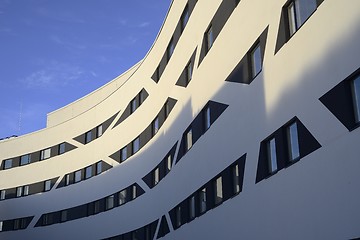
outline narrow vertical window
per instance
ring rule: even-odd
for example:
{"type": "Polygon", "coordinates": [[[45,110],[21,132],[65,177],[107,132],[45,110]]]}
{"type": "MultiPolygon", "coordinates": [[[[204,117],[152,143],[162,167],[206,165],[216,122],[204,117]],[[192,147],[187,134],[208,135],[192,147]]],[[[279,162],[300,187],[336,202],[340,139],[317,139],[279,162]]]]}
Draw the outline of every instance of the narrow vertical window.
{"type": "Polygon", "coordinates": [[[85,173],[85,179],[87,179],[91,177],[92,177],[92,166],[88,166],[87,168],[86,166],[85,173]]]}
{"type": "Polygon", "coordinates": [[[154,135],[158,132],[159,128],[159,119],[160,118],[156,117],[153,122],[152,127],[152,135],[154,135]]]}
{"type": "Polygon", "coordinates": [[[102,136],[103,134],[103,127],[104,126],[100,125],[96,128],[96,132],[97,138],[102,136]]]}
{"type": "Polygon", "coordinates": [[[276,145],[275,138],[271,138],[267,143],[267,149],[268,159],[269,169],[270,173],[275,173],[273,172],[277,171],[277,160],[276,149],[276,145]]]}
{"type": "Polygon", "coordinates": [[[125,189],[120,192],[119,193],[119,205],[125,204],[126,202],[127,190],[125,189]]]}
{"type": "Polygon", "coordinates": [[[23,187],[23,196],[25,196],[29,195],[29,185],[27,185],[23,187]]]}
{"type": "Polygon", "coordinates": [[[70,176],[71,175],[67,174],[65,176],[65,184],[66,186],[70,185],[70,176]]]}
{"type": "Polygon", "coordinates": [[[299,148],[298,133],[297,128],[297,124],[298,123],[294,122],[287,128],[287,135],[289,155],[290,161],[292,161],[297,160],[300,156],[299,148]]]}
{"type": "Polygon", "coordinates": [[[205,188],[201,189],[201,190],[199,194],[200,204],[200,213],[202,213],[206,212],[207,208],[207,203],[206,205],[207,200],[206,195],[206,188],[205,188]]]}
{"type": "Polygon", "coordinates": [[[295,5],[295,1],[291,2],[287,8],[288,17],[289,25],[289,33],[291,37],[294,33],[295,33],[297,29],[296,14],[295,5]]]}
{"type": "Polygon", "coordinates": [[[145,100],[145,90],[143,89],[139,94],[139,105],[141,105],[145,100]]]}
{"type": "Polygon", "coordinates": [[[207,31],[205,35],[206,35],[206,47],[207,51],[209,51],[213,44],[214,40],[214,38],[212,26],[210,26],[207,31]]]}
{"type": "Polygon", "coordinates": [[[137,102],[135,97],[131,102],[130,105],[130,112],[133,113],[137,108],[137,102]]]}
{"type": "Polygon", "coordinates": [[[157,167],[154,172],[154,186],[158,184],[160,179],[159,168],[160,167],[157,167]]]}
{"type": "Polygon", "coordinates": [[[185,25],[186,26],[189,19],[190,13],[189,15],[189,10],[188,6],[186,6],[183,13],[181,17],[181,29],[182,31],[185,29],[185,25]]]}
{"type": "Polygon", "coordinates": [[[102,173],[102,162],[100,161],[101,162],[97,162],[96,167],[96,173],[97,175],[101,173],[102,173]]]}
{"type": "Polygon", "coordinates": [[[66,222],[67,220],[67,210],[63,210],[62,212],[61,210],[60,218],[61,223],[62,222],[66,222]]]}
{"type": "Polygon", "coordinates": [[[81,171],[82,170],[79,170],[75,172],[75,176],[74,181],[76,183],[81,181],[82,179],[81,174],[82,176],[81,171]]]}
{"type": "Polygon", "coordinates": [[[133,185],[132,188],[132,199],[135,199],[137,196],[137,189],[136,185],[133,185]]]}
{"type": "Polygon", "coordinates": [[[94,201],[94,214],[96,214],[100,212],[100,201],[96,201],[95,203],[94,201]]]}
{"type": "Polygon", "coordinates": [[[4,200],[6,197],[6,190],[1,190],[0,193],[0,200],[4,200]]]}
{"type": "Polygon", "coordinates": [[[195,218],[195,196],[192,196],[189,200],[189,215],[190,219],[191,219],[195,218]]]}
{"type": "Polygon", "coordinates": [[[51,189],[51,180],[46,180],[44,183],[44,189],[45,193],[46,191],[50,191],[51,189]]]}
{"type": "Polygon", "coordinates": [[[21,187],[17,187],[16,190],[16,197],[21,197],[22,195],[23,189],[22,185],[21,187]]]}
{"type": "Polygon", "coordinates": [[[20,157],[20,165],[25,165],[30,163],[31,161],[31,156],[29,153],[28,155],[24,155],[20,157]]]}
{"type": "Polygon", "coordinates": [[[294,0],[289,3],[289,4],[286,9],[289,23],[289,31],[291,37],[297,30],[298,30],[317,8],[317,5],[316,0],[294,0]]]}
{"type": "Polygon", "coordinates": [[[165,118],[167,118],[168,117],[170,113],[170,108],[169,103],[167,100],[164,107],[165,107],[165,118]]]}
{"type": "Polygon", "coordinates": [[[65,147],[65,143],[61,143],[60,145],[59,143],[58,150],[58,154],[60,155],[66,152],[64,151],[66,150],[65,147]]]}
{"type": "Polygon", "coordinates": [[[114,206],[114,195],[111,195],[107,197],[106,200],[106,210],[112,209],[114,206]]]}
{"type": "Polygon", "coordinates": [[[167,49],[167,57],[168,61],[169,61],[174,51],[175,47],[173,39],[171,39],[167,49]]]}
{"type": "Polygon", "coordinates": [[[20,227],[20,220],[22,219],[15,219],[14,222],[13,228],[14,230],[18,230],[20,227]]]}
{"type": "Polygon", "coordinates": [[[134,154],[139,150],[140,146],[140,140],[138,136],[132,143],[132,154],[134,154]]]}
{"type": "Polygon", "coordinates": [[[51,154],[51,148],[47,148],[49,149],[42,150],[40,153],[40,160],[44,160],[50,158],[51,154]]]}
{"type": "Polygon", "coordinates": [[[166,160],[166,174],[169,173],[172,167],[172,156],[173,155],[169,154],[166,160]]]}
{"type": "Polygon", "coordinates": [[[3,221],[0,221],[0,232],[4,231],[3,230],[3,221]]]}
{"type": "Polygon", "coordinates": [[[239,175],[239,165],[237,164],[235,165],[234,165],[232,169],[233,183],[233,193],[236,194],[240,192],[239,175]]]}
{"type": "Polygon", "coordinates": [[[258,43],[254,48],[251,53],[251,64],[252,78],[254,78],[259,74],[262,69],[262,61],[260,44],[258,43]]]}
{"type": "Polygon", "coordinates": [[[181,205],[177,206],[176,211],[176,223],[177,227],[180,227],[181,225],[181,221],[182,223],[181,218],[181,206],[179,206],[181,205]]]}
{"type": "Polygon", "coordinates": [[[12,159],[7,159],[9,160],[4,160],[4,164],[3,169],[6,170],[4,169],[8,169],[12,168],[12,159]]]}
{"type": "Polygon", "coordinates": [[[127,158],[127,146],[126,146],[120,150],[120,154],[121,156],[120,155],[121,162],[124,162],[127,158]]]}
{"type": "Polygon", "coordinates": [[[205,111],[205,130],[209,129],[211,125],[211,111],[210,107],[207,107],[205,111]]]}
{"type": "Polygon", "coordinates": [[[215,182],[215,203],[216,205],[221,203],[223,199],[223,195],[222,182],[222,178],[221,176],[217,178],[215,182]]]}
{"type": "Polygon", "coordinates": [[[186,83],[188,84],[192,78],[193,68],[192,62],[190,61],[186,67],[186,83]]]}
{"type": "Polygon", "coordinates": [[[192,138],[192,129],[189,129],[187,133],[186,134],[186,150],[188,150],[192,147],[193,143],[192,138]]]}
{"type": "Polygon", "coordinates": [[[359,123],[360,121],[360,76],[357,77],[357,78],[352,81],[352,93],[354,109],[355,119],[355,123],[359,123]]]}
{"type": "Polygon", "coordinates": [[[91,142],[92,140],[92,133],[93,132],[89,131],[85,133],[85,144],[91,142]]]}

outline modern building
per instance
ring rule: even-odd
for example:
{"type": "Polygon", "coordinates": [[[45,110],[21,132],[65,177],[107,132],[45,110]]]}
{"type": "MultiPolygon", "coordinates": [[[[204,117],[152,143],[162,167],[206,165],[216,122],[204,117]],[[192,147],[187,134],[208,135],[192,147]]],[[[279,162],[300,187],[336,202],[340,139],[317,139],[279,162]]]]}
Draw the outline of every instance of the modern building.
{"type": "Polygon", "coordinates": [[[156,40],[144,59],[123,74],[92,93],[48,115],[46,129],[0,142],[0,239],[194,239],[354,239],[360,237],[360,159],[360,4],[359,0],[175,0],[171,4],[166,18],[156,40]]]}

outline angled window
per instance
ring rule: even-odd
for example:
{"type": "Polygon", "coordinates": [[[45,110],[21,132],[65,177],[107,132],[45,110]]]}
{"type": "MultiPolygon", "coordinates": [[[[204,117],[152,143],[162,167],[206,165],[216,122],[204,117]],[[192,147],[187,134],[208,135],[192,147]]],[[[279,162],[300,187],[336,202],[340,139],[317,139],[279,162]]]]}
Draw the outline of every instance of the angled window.
{"type": "Polygon", "coordinates": [[[104,126],[100,125],[98,126],[97,126],[96,130],[96,134],[97,136],[96,135],[97,138],[102,136],[103,132],[103,127],[104,126]]]}
{"type": "Polygon", "coordinates": [[[186,134],[186,149],[187,151],[191,148],[193,144],[192,133],[192,129],[189,129],[187,133],[186,134]]]}
{"type": "Polygon", "coordinates": [[[169,44],[167,48],[167,60],[169,61],[174,51],[175,47],[174,41],[175,40],[171,39],[169,44]]]}
{"type": "Polygon", "coordinates": [[[17,187],[16,190],[16,197],[21,197],[23,193],[23,187],[21,186],[22,187],[17,187]]]}
{"type": "Polygon", "coordinates": [[[24,155],[20,157],[20,165],[25,165],[30,163],[31,161],[31,155],[29,154],[25,155],[24,155]]]}
{"type": "Polygon", "coordinates": [[[299,159],[300,158],[299,143],[298,138],[297,123],[295,122],[291,124],[291,125],[287,127],[287,135],[288,147],[289,157],[290,161],[294,161],[299,159]]]}
{"type": "Polygon", "coordinates": [[[200,206],[199,205],[200,213],[202,213],[206,212],[207,208],[207,203],[206,205],[207,200],[206,195],[206,188],[204,188],[200,190],[199,194],[199,198],[200,202],[199,200],[200,206]]]}
{"type": "Polygon", "coordinates": [[[126,203],[127,191],[125,188],[124,190],[120,191],[119,194],[119,205],[125,204],[126,203]]]}
{"type": "Polygon", "coordinates": [[[195,196],[191,196],[189,200],[189,215],[190,219],[196,218],[195,217],[195,196]]]}
{"type": "Polygon", "coordinates": [[[289,33],[291,37],[303,24],[317,8],[317,5],[316,0],[292,0],[294,1],[290,1],[287,7],[285,7],[287,14],[289,25],[289,33]]]}
{"type": "Polygon", "coordinates": [[[120,150],[120,154],[121,156],[120,155],[121,162],[124,162],[127,158],[127,146],[126,146],[120,150]]]}
{"type": "Polygon", "coordinates": [[[76,183],[81,181],[82,177],[81,178],[82,173],[81,175],[81,170],[79,170],[75,172],[75,176],[74,181],[76,183]]]}
{"type": "Polygon", "coordinates": [[[130,105],[130,112],[133,113],[137,108],[137,101],[135,97],[131,102],[130,105]]]}
{"type": "Polygon", "coordinates": [[[259,42],[253,49],[251,52],[250,56],[251,60],[251,66],[252,78],[254,78],[259,74],[262,69],[262,63],[261,50],[259,42]]]}
{"type": "Polygon", "coordinates": [[[157,185],[159,183],[160,179],[159,167],[157,167],[154,171],[154,185],[157,185]]]}
{"type": "Polygon", "coordinates": [[[181,205],[177,206],[176,211],[176,226],[179,227],[180,227],[182,222],[181,219],[181,206],[179,206],[181,205]]]}
{"type": "Polygon", "coordinates": [[[132,154],[134,154],[139,150],[140,146],[140,140],[138,136],[132,143],[132,154]]]}
{"type": "Polygon", "coordinates": [[[217,178],[215,182],[215,203],[216,205],[221,203],[223,200],[223,195],[222,182],[222,178],[221,176],[217,178]]]}
{"type": "Polygon", "coordinates": [[[159,119],[160,118],[156,117],[153,122],[152,125],[152,135],[154,135],[158,132],[159,128],[159,119]]]}
{"type": "Polygon", "coordinates": [[[65,176],[65,184],[66,186],[70,184],[70,176],[71,175],[67,174],[65,176]]]}
{"type": "Polygon", "coordinates": [[[207,107],[205,111],[205,130],[209,129],[211,125],[211,111],[210,107],[207,107]]]}
{"type": "Polygon", "coordinates": [[[101,162],[97,162],[96,167],[96,173],[97,175],[101,173],[102,173],[102,162],[100,161],[101,162]]]}
{"type": "Polygon", "coordinates": [[[49,148],[42,150],[40,153],[40,160],[44,160],[50,158],[51,154],[51,148],[49,148]]]}
{"type": "Polygon", "coordinates": [[[240,192],[239,174],[239,165],[237,164],[235,165],[234,165],[232,169],[233,187],[233,193],[236,194],[240,192]]]}
{"type": "Polygon", "coordinates": [[[353,80],[351,85],[352,91],[352,95],[354,110],[355,119],[355,123],[359,123],[360,121],[360,75],[353,80]]]}
{"type": "Polygon", "coordinates": [[[205,34],[206,40],[206,52],[208,52],[212,46],[214,42],[214,38],[213,29],[211,25],[206,32],[205,34]]]}
{"type": "Polygon", "coordinates": [[[112,209],[114,206],[114,195],[111,195],[107,197],[106,200],[106,210],[112,209]]]}
{"type": "Polygon", "coordinates": [[[85,144],[91,142],[92,140],[92,133],[93,132],[89,131],[85,133],[85,144]]]}
{"type": "Polygon", "coordinates": [[[1,190],[0,193],[0,200],[4,200],[6,197],[6,190],[1,190]]]}
{"type": "Polygon", "coordinates": [[[27,185],[23,187],[23,196],[25,196],[29,195],[29,185],[27,185]]]}
{"type": "Polygon", "coordinates": [[[166,160],[166,174],[169,173],[172,167],[172,156],[173,155],[169,154],[166,160]]]}
{"type": "Polygon", "coordinates": [[[68,214],[67,215],[67,210],[62,210],[60,214],[60,221],[62,222],[66,222],[68,218],[67,216],[68,214]]]}
{"type": "Polygon", "coordinates": [[[87,168],[86,166],[85,173],[85,179],[87,179],[91,177],[92,177],[92,166],[88,166],[87,168]]]}
{"type": "Polygon", "coordinates": [[[44,189],[45,193],[46,191],[50,191],[51,189],[51,180],[46,180],[44,183],[44,189]]]}
{"type": "Polygon", "coordinates": [[[186,26],[190,16],[189,11],[189,10],[188,6],[186,6],[183,13],[182,12],[181,21],[181,29],[182,31],[185,29],[185,25],[186,26]]]}
{"type": "Polygon", "coordinates": [[[61,143],[60,145],[59,143],[58,150],[58,154],[60,155],[64,153],[65,153],[65,143],[61,143]]]}
{"type": "Polygon", "coordinates": [[[276,172],[277,170],[277,160],[276,149],[276,145],[275,138],[271,138],[267,143],[267,154],[268,160],[269,172],[272,173],[276,172]]]}
{"type": "Polygon", "coordinates": [[[12,168],[12,159],[6,159],[8,160],[4,160],[4,161],[3,169],[6,170],[4,169],[8,169],[12,168]]]}

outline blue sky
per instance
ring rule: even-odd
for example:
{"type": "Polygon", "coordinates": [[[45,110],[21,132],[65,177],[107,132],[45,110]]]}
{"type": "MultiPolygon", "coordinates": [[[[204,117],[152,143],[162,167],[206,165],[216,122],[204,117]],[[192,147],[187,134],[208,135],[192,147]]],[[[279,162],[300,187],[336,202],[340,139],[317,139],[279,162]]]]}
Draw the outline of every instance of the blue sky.
{"type": "Polygon", "coordinates": [[[105,84],[125,71],[130,67],[143,58],[151,46],[163,22],[172,0],[60,0],[0,0],[0,138],[15,135],[21,135],[38,130],[46,126],[46,114],[68,104],[105,84]]]}

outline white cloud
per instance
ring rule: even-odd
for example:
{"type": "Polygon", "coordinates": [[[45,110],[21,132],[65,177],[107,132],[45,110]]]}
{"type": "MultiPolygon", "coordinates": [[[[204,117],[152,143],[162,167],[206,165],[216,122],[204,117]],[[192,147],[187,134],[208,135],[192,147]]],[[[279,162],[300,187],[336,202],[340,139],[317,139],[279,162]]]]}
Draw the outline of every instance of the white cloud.
{"type": "Polygon", "coordinates": [[[150,22],[144,22],[138,25],[139,28],[143,28],[149,26],[150,24],[150,22]]]}

